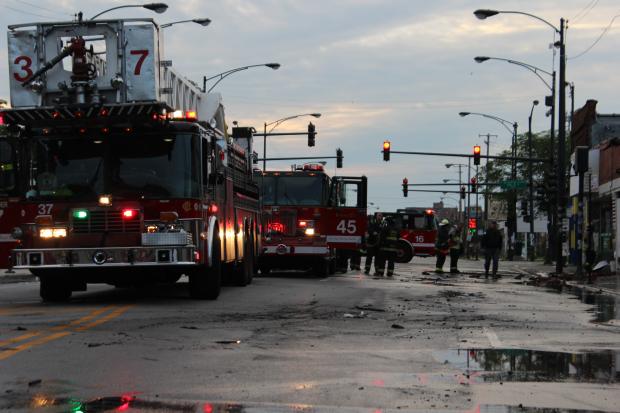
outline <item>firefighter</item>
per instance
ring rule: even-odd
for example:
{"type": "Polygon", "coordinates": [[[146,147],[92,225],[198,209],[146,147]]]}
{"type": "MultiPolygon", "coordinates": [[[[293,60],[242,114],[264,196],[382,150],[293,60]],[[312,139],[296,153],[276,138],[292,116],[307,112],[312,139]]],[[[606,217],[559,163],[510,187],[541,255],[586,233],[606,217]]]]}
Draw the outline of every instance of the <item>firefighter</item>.
{"type": "Polygon", "coordinates": [[[446,257],[449,251],[449,234],[450,228],[448,219],[443,219],[439,224],[435,246],[436,258],[436,266],[435,273],[443,273],[443,266],[446,260],[446,257]]]}
{"type": "Polygon", "coordinates": [[[399,234],[398,229],[392,217],[386,217],[380,233],[379,249],[376,266],[375,264],[376,271],[375,275],[379,276],[383,276],[386,263],[387,261],[387,276],[391,278],[394,274],[394,264],[396,256],[398,250],[397,245],[399,234]]]}
{"type": "Polygon", "coordinates": [[[451,229],[449,233],[450,262],[450,273],[461,273],[458,269],[458,261],[461,254],[462,248],[462,224],[455,224],[451,229]]]}
{"type": "Polygon", "coordinates": [[[368,230],[366,234],[366,253],[365,268],[364,272],[367,276],[370,273],[373,259],[374,256],[375,260],[375,269],[377,265],[379,240],[383,218],[381,213],[377,213],[375,216],[370,218],[369,223],[368,230]]]}

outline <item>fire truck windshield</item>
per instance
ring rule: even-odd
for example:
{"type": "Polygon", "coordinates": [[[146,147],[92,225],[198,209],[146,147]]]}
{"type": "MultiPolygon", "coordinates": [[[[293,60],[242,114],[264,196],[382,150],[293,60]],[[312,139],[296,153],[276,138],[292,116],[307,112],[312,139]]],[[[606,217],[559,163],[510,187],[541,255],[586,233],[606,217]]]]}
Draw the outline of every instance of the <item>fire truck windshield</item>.
{"type": "Polygon", "coordinates": [[[186,198],[199,196],[199,182],[200,154],[198,137],[190,134],[173,134],[142,136],[111,135],[101,139],[78,137],[45,138],[41,137],[35,139],[32,163],[31,178],[32,186],[25,195],[29,199],[53,198],[72,199],[90,199],[102,194],[112,194],[121,198],[186,198]]]}
{"type": "Polygon", "coordinates": [[[327,183],[324,175],[307,176],[297,175],[281,175],[277,176],[271,175],[262,176],[262,196],[264,205],[296,205],[319,206],[326,204],[327,183]]]}

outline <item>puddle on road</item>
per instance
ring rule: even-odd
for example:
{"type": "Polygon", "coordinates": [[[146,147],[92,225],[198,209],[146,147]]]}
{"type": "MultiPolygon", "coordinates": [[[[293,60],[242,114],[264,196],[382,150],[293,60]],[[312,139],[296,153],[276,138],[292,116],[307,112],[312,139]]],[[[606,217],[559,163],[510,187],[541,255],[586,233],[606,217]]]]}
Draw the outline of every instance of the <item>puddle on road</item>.
{"type": "Polygon", "coordinates": [[[598,322],[607,322],[614,319],[618,319],[620,315],[619,313],[620,307],[617,303],[620,299],[618,297],[601,294],[577,287],[573,287],[565,291],[572,294],[583,303],[595,306],[594,312],[596,317],[591,321],[598,322]]]}
{"type": "Polygon", "coordinates": [[[573,353],[508,349],[472,349],[468,350],[456,350],[442,351],[433,353],[435,359],[446,364],[450,364],[462,371],[464,376],[473,383],[488,382],[576,382],[615,383],[620,381],[620,352],[612,351],[573,353]]]}

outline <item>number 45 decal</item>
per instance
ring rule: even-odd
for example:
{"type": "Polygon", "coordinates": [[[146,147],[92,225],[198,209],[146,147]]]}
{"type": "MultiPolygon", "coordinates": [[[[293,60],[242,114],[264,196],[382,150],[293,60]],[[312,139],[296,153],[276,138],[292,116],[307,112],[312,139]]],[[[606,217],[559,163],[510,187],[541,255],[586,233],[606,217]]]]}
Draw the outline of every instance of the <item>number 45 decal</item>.
{"type": "Polygon", "coordinates": [[[345,233],[353,234],[357,231],[356,222],[356,220],[341,220],[338,224],[336,228],[336,230],[344,234],[345,233]]]}

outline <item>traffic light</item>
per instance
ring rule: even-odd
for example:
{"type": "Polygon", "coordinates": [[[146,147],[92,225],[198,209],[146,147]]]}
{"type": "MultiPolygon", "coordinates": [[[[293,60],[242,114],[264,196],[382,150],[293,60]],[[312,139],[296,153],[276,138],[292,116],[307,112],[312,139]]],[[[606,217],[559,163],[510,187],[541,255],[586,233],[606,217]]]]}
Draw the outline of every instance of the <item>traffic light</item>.
{"type": "Polygon", "coordinates": [[[407,178],[403,178],[402,184],[403,188],[403,193],[404,197],[408,197],[408,180],[407,178]]]}
{"type": "Polygon", "coordinates": [[[477,188],[476,187],[477,181],[475,177],[472,177],[470,181],[471,194],[472,193],[476,193],[477,188]]]}
{"type": "Polygon", "coordinates": [[[475,145],[473,149],[474,161],[474,165],[480,165],[481,149],[482,148],[478,145],[475,145]]]}
{"type": "Polygon", "coordinates": [[[383,144],[383,160],[385,161],[389,161],[390,159],[390,154],[391,144],[389,140],[385,140],[383,144]]]}
{"type": "Polygon", "coordinates": [[[461,199],[465,199],[466,197],[466,188],[465,186],[461,186],[460,191],[460,197],[461,199]]]}
{"type": "Polygon", "coordinates": [[[336,151],[336,167],[338,168],[342,168],[343,166],[343,152],[339,147],[336,151]]]}
{"type": "Polygon", "coordinates": [[[468,228],[470,233],[473,234],[477,231],[477,218],[469,218],[468,221],[468,228]]]}
{"type": "Polygon", "coordinates": [[[315,145],[315,135],[316,137],[315,125],[311,122],[309,122],[308,127],[308,147],[314,147],[315,145]]]}

